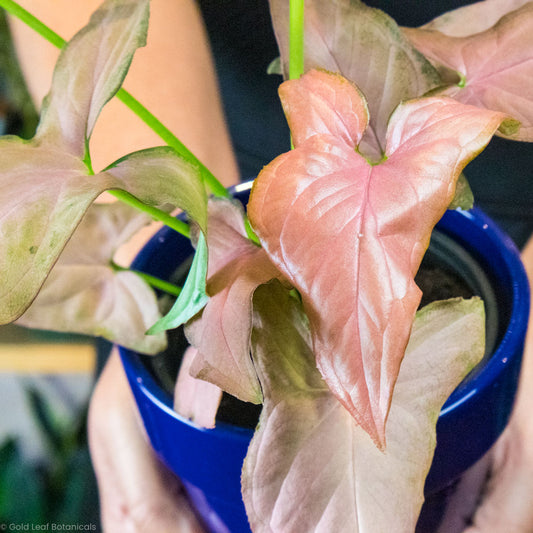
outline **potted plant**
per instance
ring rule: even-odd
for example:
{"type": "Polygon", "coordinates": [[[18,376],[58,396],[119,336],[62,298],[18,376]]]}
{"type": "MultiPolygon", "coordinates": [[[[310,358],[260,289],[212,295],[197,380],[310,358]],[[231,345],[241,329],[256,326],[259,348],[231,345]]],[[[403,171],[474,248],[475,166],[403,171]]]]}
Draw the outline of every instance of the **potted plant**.
{"type": "MultiPolygon", "coordinates": [[[[359,2],[307,2],[303,20],[301,3],[270,2],[281,54],[280,66],[291,79],[280,86],[280,95],[291,129],[294,149],[273,160],[255,180],[245,213],[206,168],[120,87],[135,50],[144,43],[149,1],[108,0],[62,51],[35,137],[27,143],[12,137],[0,140],[2,197],[1,321],[101,335],[135,352],[158,353],[166,346],[165,331],[184,325],[188,340],[196,348],[189,372],[245,402],[264,405],[244,466],[241,486],[252,531],[414,531],[424,498],[424,484],[435,448],[435,426],[441,407],[463,378],[481,362],[484,352],[484,310],[480,298],[437,301],[416,312],[422,295],[414,280],[435,226],[450,206],[470,207],[471,200],[462,169],[497,133],[526,141],[530,135],[527,107],[519,110],[506,99],[482,99],[500,86],[487,86],[505,68],[526,68],[532,50],[502,47],[503,62],[482,66],[465,60],[445,36],[426,29],[401,31],[388,16],[359,2]],[[87,143],[101,108],[116,92],[167,137],[170,145],[130,154],[95,174],[87,143]],[[186,256],[175,257],[161,279],[152,268],[128,270],[113,263],[114,249],[154,217],[194,242],[194,256],[181,291],[166,279],[186,256]],[[162,318],[154,288],[180,295],[162,318]],[[99,205],[92,203],[106,189],[122,203],[99,205]],[[187,212],[187,222],[167,214],[176,207],[187,212]],[[373,59],[356,69],[353,57],[373,59]],[[428,54],[435,67],[411,43],[428,54]]],[[[479,376],[487,369],[508,385],[514,382],[527,315],[527,282],[512,248],[482,215],[462,235],[454,227],[466,225],[471,216],[458,213],[441,222],[441,232],[471,245],[468,234],[487,246],[472,252],[475,261],[498,265],[487,273],[487,279],[504,270],[505,288],[495,290],[509,300],[513,340],[503,330],[500,347],[511,341],[514,350],[499,355],[513,361],[481,364],[479,376]]],[[[474,54],[526,30],[533,17],[532,5],[498,7],[488,1],[490,21],[467,39],[474,54]]],[[[206,520],[212,529],[242,531],[247,522],[229,526],[212,508],[220,491],[208,470],[209,487],[200,489],[180,471],[198,508],[204,507],[206,520]]],[[[459,20],[478,20],[478,6],[432,24],[444,32],[459,20]]],[[[218,406],[219,389],[213,389],[199,411],[211,420],[218,406]]],[[[127,369],[139,399],[151,378],[133,373],[136,363],[127,369]]],[[[238,463],[250,434],[243,429],[233,450],[238,463]]],[[[234,507],[226,503],[230,521],[242,504],[239,497],[234,507]]],[[[164,234],[164,257],[176,253],[164,234]]],[[[214,431],[214,443],[224,440],[225,430],[214,431]]],[[[18,12],[13,2],[3,0],[0,5],[18,12]]],[[[188,448],[214,447],[198,440],[188,448]]],[[[194,435],[206,434],[185,424],[194,435]]],[[[187,465],[190,471],[199,472],[203,467],[187,465]]]]}

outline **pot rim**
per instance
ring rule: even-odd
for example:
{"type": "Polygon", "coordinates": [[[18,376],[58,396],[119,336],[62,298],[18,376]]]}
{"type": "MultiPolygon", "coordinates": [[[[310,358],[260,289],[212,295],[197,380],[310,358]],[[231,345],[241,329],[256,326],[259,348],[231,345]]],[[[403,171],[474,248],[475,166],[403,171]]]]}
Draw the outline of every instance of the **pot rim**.
{"type": "MultiPolygon", "coordinates": [[[[441,488],[480,458],[498,437],[506,423],[511,409],[528,320],[529,300],[529,284],[518,250],[512,240],[479,208],[468,211],[459,210],[447,211],[437,226],[439,230],[453,237],[460,234],[459,241],[469,253],[473,253],[472,246],[489,247],[480,254],[482,266],[489,271],[494,267],[503,273],[503,288],[512,304],[509,321],[504,333],[493,354],[483,362],[483,366],[472,378],[464,381],[450,396],[440,413],[437,426],[437,447],[435,455],[443,458],[440,465],[433,466],[427,478],[426,491],[432,492],[441,488]],[[505,404],[500,413],[494,416],[494,410],[502,398],[502,389],[505,393],[505,404]],[[468,433],[479,432],[480,423],[488,425],[477,438],[468,439],[468,433]]],[[[164,412],[166,417],[182,424],[197,435],[206,434],[218,442],[237,445],[244,453],[253,434],[254,430],[218,421],[214,429],[202,428],[173,410],[173,398],[157,382],[139,355],[129,350],[118,347],[130,382],[138,401],[140,395],[164,412]]],[[[144,270],[146,260],[157,251],[174,232],[164,227],[146,245],[133,263],[133,268],[144,270]]],[[[229,189],[236,194],[244,193],[250,189],[252,182],[246,182],[229,189]]],[[[159,452],[158,436],[150,434],[154,449],[159,452]]]]}
{"type": "Polygon", "coordinates": [[[490,357],[484,362],[481,371],[471,378],[468,383],[468,392],[464,391],[465,386],[459,386],[451,395],[441,410],[440,417],[444,417],[465,402],[479,391],[491,387],[499,374],[505,370],[514,354],[521,354],[528,323],[530,303],[529,282],[517,248],[511,238],[502,231],[493,220],[488,217],[480,208],[474,208],[468,212],[460,209],[449,212],[447,216],[454,231],[467,220],[479,231],[483,233],[490,242],[495,245],[509,277],[506,284],[510,289],[512,308],[508,323],[503,336],[490,357]]]}

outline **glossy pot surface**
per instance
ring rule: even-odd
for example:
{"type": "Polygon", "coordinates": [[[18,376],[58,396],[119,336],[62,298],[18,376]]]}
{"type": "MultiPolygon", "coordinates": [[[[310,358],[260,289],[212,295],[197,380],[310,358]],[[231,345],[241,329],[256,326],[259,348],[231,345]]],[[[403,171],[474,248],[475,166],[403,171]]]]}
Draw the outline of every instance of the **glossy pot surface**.
{"type": "MultiPolygon", "coordinates": [[[[430,249],[437,259],[441,258],[451,268],[457,270],[485,301],[487,309],[487,338],[493,347],[482,362],[452,394],[442,409],[437,426],[437,446],[434,459],[426,484],[426,502],[421,517],[420,531],[433,531],[443,509],[450,489],[464,471],[476,463],[494,443],[507,423],[516,390],[529,309],[529,287],[517,248],[481,210],[468,211],[448,211],[439,223],[430,249]]],[[[121,357],[142,418],[154,449],[168,467],[182,479],[196,508],[210,531],[238,533],[249,531],[240,491],[240,471],[253,431],[222,423],[211,431],[199,428],[173,411],[172,398],[160,385],[148,368],[145,357],[121,348],[121,357]]],[[[192,252],[189,241],[166,227],[153,237],[135,260],[133,267],[167,279],[178,266],[189,258],[192,252]]],[[[245,203],[249,186],[244,184],[235,190],[235,196],[245,203]]]]}

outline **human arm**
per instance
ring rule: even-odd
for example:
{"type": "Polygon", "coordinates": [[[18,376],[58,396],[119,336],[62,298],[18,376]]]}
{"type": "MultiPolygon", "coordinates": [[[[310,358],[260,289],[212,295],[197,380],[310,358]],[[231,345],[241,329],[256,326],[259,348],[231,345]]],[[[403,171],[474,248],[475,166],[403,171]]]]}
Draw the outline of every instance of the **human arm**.
{"type": "MultiPolygon", "coordinates": [[[[238,181],[238,173],[222,109],[212,58],[200,14],[194,0],[171,2],[164,0],[152,0],[147,46],[137,51],[124,85],[126,89],[157,117],[227,186],[238,181]]],[[[91,155],[95,170],[104,167],[131,151],[163,144],[160,138],[152,131],[122,103],[114,99],[106,105],[98,121],[91,140],[91,155]]],[[[23,23],[12,17],[10,23],[18,57],[32,96],[38,106],[49,89],[54,65],[59,51],[23,23]]],[[[66,39],[70,37],[87,22],[91,14],[100,4],[102,0],[85,0],[79,3],[68,0],[20,0],[20,4],[66,39]]]]}
{"type": "MultiPolygon", "coordinates": [[[[159,117],[226,184],[236,181],[236,169],[224,122],[208,47],[195,3],[188,0],[174,3],[152,0],[152,23],[148,38],[148,46],[137,54],[125,84],[129,91],[159,117]]],[[[105,531],[199,531],[177,480],[159,464],[144,437],[135,415],[135,407],[116,358],[112,358],[97,387],[92,402],[90,428],[92,453],[99,483],[105,531]]],[[[105,166],[127,152],[162,144],[161,140],[121,103],[113,101],[106,107],[92,139],[91,154],[95,170],[105,166]]],[[[11,20],[20,57],[33,95],[38,101],[46,93],[57,52],[31,31],[24,35],[25,29],[16,20],[11,20]]],[[[84,24],[96,2],[34,2],[29,0],[22,3],[68,39],[76,29],[84,24]]]]}
{"type": "MultiPolygon", "coordinates": [[[[490,478],[486,486],[482,502],[475,514],[472,526],[465,530],[465,533],[527,533],[533,530],[533,418],[531,414],[533,403],[533,314],[530,314],[528,334],[526,341],[518,392],[511,420],[492,451],[490,478]]],[[[530,282],[533,287],[533,236],[524,249],[522,257],[530,282]]]]}

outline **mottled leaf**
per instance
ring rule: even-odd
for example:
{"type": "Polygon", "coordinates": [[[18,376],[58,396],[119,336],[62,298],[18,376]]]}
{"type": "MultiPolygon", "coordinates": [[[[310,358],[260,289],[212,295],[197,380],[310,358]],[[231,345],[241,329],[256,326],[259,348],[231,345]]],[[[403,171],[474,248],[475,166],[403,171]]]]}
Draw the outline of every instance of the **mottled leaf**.
{"type": "Polygon", "coordinates": [[[88,27],[80,31],[62,53],[54,77],[51,92],[43,107],[43,115],[35,138],[28,142],[14,137],[6,137],[0,140],[0,237],[3,246],[0,252],[0,269],[2,273],[2,284],[0,288],[0,323],[11,322],[28,307],[87,208],[101,191],[113,185],[109,179],[88,176],[89,172],[81,160],[85,153],[87,138],[100,108],[115,92],[123,79],[135,48],[144,42],[148,1],[128,2],[119,0],[107,3],[95,14],[88,27]]]}
{"type": "Polygon", "coordinates": [[[42,148],[9,136],[0,140],[0,234],[1,238],[0,267],[3,276],[0,291],[0,323],[7,323],[19,317],[30,304],[86,210],[100,193],[107,189],[125,189],[146,203],[168,210],[178,207],[186,210],[205,230],[206,222],[207,197],[197,168],[182,160],[171,148],[154,148],[131,154],[103,173],[91,177],[79,159],[65,152],[55,150],[51,147],[42,148]]]}
{"type": "Polygon", "coordinates": [[[242,209],[230,201],[218,199],[210,201],[207,238],[209,260],[207,292],[210,298],[201,315],[195,318],[186,325],[185,332],[190,343],[197,348],[198,353],[191,367],[191,375],[215,384],[222,389],[244,401],[260,403],[262,396],[254,367],[251,360],[249,347],[252,315],[252,296],[257,286],[281,275],[269,260],[264,250],[252,243],[246,236],[242,209]]]}
{"type": "Polygon", "coordinates": [[[500,136],[523,141],[533,141],[533,86],[531,82],[533,78],[533,4],[531,2],[506,15],[494,26],[480,33],[464,37],[452,37],[436,31],[424,29],[404,29],[405,33],[415,46],[431,60],[459,72],[463,79],[461,84],[449,87],[442,93],[465,103],[503,112],[512,117],[514,121],[507,120],[502,125],[500,136]]]}
{"type": "Polygon", "coordinates": [[[385,452],[379,450],[327,388],[315,366],[304,316],[296,301],[283,292],[278,284],[258,288],[254,297],[254,316],[253,343],[254,355],[265,398],[260,420],[245,461],[242,480],[244,501],[254,533],[298,533],[302,531],[348,533],[410,533],[414,531],[423,500],[424,481],[430,466],[435,446],[435,427],[440,408],[459,382],[484,355],[484,321],[483,304],[479,299],[450,301],[431,304],[418,313],[394,393],[387,429],[387,448],[385,452]]]}
{"type": "Polygon", "coordinates": [[[464,173],[461,173],[456,184],[455,195],[447,209],[455,209],[460,208],[464,210],[469,210],[473,208],[474,204],[474,198],[473,193],[470,186],[464,173]]]}
{"type": "Polygon", "coordinates": [[[19,316],[30,304],[85,211],[104,187],[99,180],[89,180],[85,168],[80,160],[64,152],[56,151],[49,147],[40,148],[16,138],[9,137],[0,139],[0,270],[3,274],[0,289],[0,323],[10,322],[19,316]]]}
{"type": "MultiPolygon", "coordinates": [[[[319,132],[265,167],[254,183],[248,208],[251,223],[272,261],[302,295],[304,307],[310,321],[317,364],[332,391],[376,442],[383,444],[385,423],[392,393],[420,295],[414,279],[434,226],[452,200],[457,180],[465,164],[486,145],[504,117],[500,114],[464,105],[448,98],[422,98],[399,106],[392,117],[387,135],[386,158],[380,165],[370,165],[345,137],[319,132]]],[[[311,80],[318,77],[317,92],[297,108],[308,113],[297,120],[313,122],[317,103],[323,90],[324,78],[329,77],[332,89],[341,84],[331,119],[346,122],[335,110],[351,108],[341,99],[347,97],[346,88],[335,75],[312,71],[303,77],[311,94],[311,80]]],[[[292,97],[302,98],[301,92],[293,88],[304,82],[300,80],[287,81],[281,91],[283,104],[290,113],[292,97]]],[[[354,89],[351,99],[360,97],[354,89]]]]}
{"type": "MultiPolygon", "coordinates": [[[[440,77],[428,61],[410,44],[392,18],[380,10],[369,7],[357,0],[305,0],[305,38],[304,47],[305,69],[322,68],[332,72],[340,72],[343,76],[356,83],[366,97],[370,111],[370,123],[360,148],[366,156],[376,161],[380,160],[384,152],[387,123],[392,112],[401,101],[420,96],[440,84],[440,77]]],[[[289,46],[289,3],[285,0],[270,0],[270,8],[284,72],[288,74],[289,46]]]]}
{"type": "Polygon", "coordinates": [[[51,89],[43,104],[41,120],[35,139],[38,144],[53,144],[57,149],[61,149],[79,157],[85,157],[86,141],[90,136],[97,118],[102,108],[121,86],[133,57],[137,48],[145,45],[149,10],[149,0],[108,0],[93,14],[89,23],[71,39],[62,52],[55,69],[51,89]]]}
{"type": "Polygon", "coordinates": [[[199,169],[194,165],[183,159],[170,147],[155,147],[132,153],[120,159],[97,176],[104,176],[109,187],[125,190],[146,204],[168,211],[178,208],[185,211],[200,227],[205,232],[207,225],[207,196],[201,177],[199,169]]]}
{"type": "Polygon", "coordinates": [[[85,164],[87,141],[101,108],[120,87],[136,49],[145,43],[149,1],[108,0],[93,16],[88,24],[67,45],[61,53],[54,75],[51,90],[43,107],[41,122],[35,137],[28,143],[15,137],[6,137],[0,140],[0,258],[2,281],[0,288],[0,324],[15,320],[27,309],[89,206],[100,193],[107,189],[123,189],[146,204],[170,211],[177,207],[186,210],[205,232],[206,222],[206,194],[197,167],[183,161],[169,148],[146,150],[123,158],[102,173],[93,176],[85,164]]]}
{"type": "Polygon", "coordinates": [[[215,418],[222,396],[222,390],[215,385],[205,381],[194,378],[189,373],[191,364],[197,353],[196,349],[192,347],[188,347],[184,354],[176,383],[174,395],[174,408],[176,412],[194,422],[198,425],[205,428],[211,428],[215,427],[215,418]]]}
{"type": "Polygon", "coordinates": [[[79,333],[100,336],[129,348],[145,353],[157,353],[166,347],[165,335],[145,336],[144,332],[160,317],[155,293],[141,278],[132,272],[116,271],[111,267],[111,261],[117,248],[124,243],[137,231],[149,222],[149,218],[122,204],[95,204],[89,209],[33,303],[16,323],[33,328],[79,333]]]}

